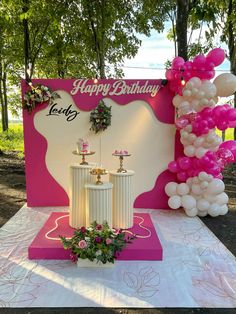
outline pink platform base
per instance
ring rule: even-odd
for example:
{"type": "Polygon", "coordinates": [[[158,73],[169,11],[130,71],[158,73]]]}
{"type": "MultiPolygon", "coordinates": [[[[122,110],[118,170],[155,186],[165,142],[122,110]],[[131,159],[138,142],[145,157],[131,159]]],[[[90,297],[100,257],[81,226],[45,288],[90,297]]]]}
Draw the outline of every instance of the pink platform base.
{"type": "MultiPolygon", "coordinates": [[[[63,260],[70,259],[70,250],[64,250],[60,241],[46,238],[45,235],[48,233],[48,237],[57,239],[59,235],[69,237],[73,236],[74,229],[69,226],[68,220],[68,213],[53,212],[48,219],[31,244],[28,249],[28,255],[29,259],[52,259],[63,260]],[[56,228],[56,224],[55,222],[57,218],[58,227],[56,228]],[[55,228],[55,230],[49,233],[53,228],[55,228]]],[[[151,220],[149,214],[143,213],[134,214],[134,226],[128,230],[141,237],[134,240],[132,244],[127,244],[127,246],[121,253],[117,259],[120,260],[162,260],[163,254],[162,247],[151,220]]]]}

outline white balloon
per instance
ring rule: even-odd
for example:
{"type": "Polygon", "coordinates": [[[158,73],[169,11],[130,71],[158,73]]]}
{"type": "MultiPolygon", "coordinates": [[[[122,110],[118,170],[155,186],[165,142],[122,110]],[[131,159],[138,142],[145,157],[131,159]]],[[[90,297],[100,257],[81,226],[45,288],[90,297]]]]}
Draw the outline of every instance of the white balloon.
{"type": "Polygon", "coordinates": [[[197,88],[201,86],[202,82],[200,78],[196,77],[194,77],[192,78],[188,81],[192,83],[194,87],[198,87],[197,88]]]}
{"type": "Polygon", "coordinates": [[[197,149],[197,147],[201,147],[204,141],[204,138],[202,137],[197,137],[195,141],[194,140],[194,145],[197,149]]]}
{"type": "Polygon", "coordinates": [[[228,195],[224,192],[219,194],[216,196],[216,203],[220,205],[223,205],[228,203],[229,199],[228,195]]]}
{"type": "Polygon", "coordinates": [[[191,188],[192,192],[197,195],[199,195],[203,192],[202,191],[199,184],[193,184],[191,188]]]}
{"type": "Polygon", "coordinates": [[[181,96],[177,95],[175,97],[174,95],[172,102],[175,107],[178,107],[183,100],[183,98],[181,96]]]}
{"type": "Polygon", "coordinates": [[[189,186],[185,183],[180,183],[177,187],[177,194],[182,195],[180,196],[188,194],[190,189],[189,190],[189,186]]]}
{"type": "Polygon", "coordinates": [[[192,94],[191,90],[187,89],[186,88],[183,92],[183,96],[186,97],[191,97],[192,95],[192,94]]]}
{"type": "Polygon", "coordinates": [[[207,181],[202,181],[200,185],[201,189],[205,190],[209,184],[207,181]]]}
{"type": "Polygon", "coordinates": [[[189,135],[189,133],[183,130],[181,130],[180,133],[181,134],[181,138],[186,139],[188,139],[189,135]]]}
{"type": "Polygon", "coordinates": [[[190,133],[188,137],[189,142],[192,143],[196,140],[197,136],[195,134],[191,133],[190,133]]]}
{"type": "Polygon", "coordinates": [[[203,194],[204,199],[211,203],[216,203],[216,195],[210,194],[206,192],[204,193],[203,194]]]}
{"type": "Polygon", "coordinates": [[[193,208],[189,209],[185,209],[185,214],[186,212],[187,216],[191,217],[195,217],[198,213],[198,212],[197,208],[193,208]]]}
{"type": "Polygon", "coordinates": [[[214,203],[212,205],[211,203],[209,210],[208,209],[208,214],[212,216],[213,217],[215,217],[219,215],[220,213],[220,206],[218,204],[214,203]]]}
{"type": "Polygon", "coordinates": [[[216,87],[217,91],[217,95],[223,97],[227,97],[234,94],[236,90],[236,76],[230,73],[224,73],[215,78],[215,79],[213,82],[216,87]]]}
{"type": "Polygon", "coordinates": [[[189,145],[185,147],[184,150],[184,154],[189,157],[193,157],[195,154],[195,147],[193,145],[189,145]]]}
{"type": "Polygon", "coordinates": [[[224,215],[228,213],[228,207],[225,203],[225,205],[222,205],[220,208],[220,215],[224,215]]]}
{"type": "Polygon", "coordinates": [[[198,174],[198,176],[199,180],[203,181],[207,180],[208,176],[208,174],[206,172],[202,171],[198,174]]]}
{"type": "Polygon", "coordinates": [[[203,199],[199,199],[197,202],[197,207],[199,211],[207,211],[209,209],[210,205],[210,204],[207,200],[203,199]]]}
{"type": "Polygon", "coordinates": [[[188,185],[189,186],[193,185],[192,184],[192,178],[190,176],[186,181],[186,182],[188,185]]]}
{"type": "Polygon", "coordinates": [[[165,192],[168,196],[172,196],[177,194],[177,188],[178,184],[175,182],[170,182],[166,184],[165,188],[165,192]]]}
{"type": "Polygon", "coordinates": [[[199,181],[198,177],[193,177],[192,180],[192,182],[198,184],[199,182],[199,181]]]}
{"type": "Polygon", "coordinates": [[[188,124],[190,125],[187,125],[185,128],[186,131],[190,133],[191,131],[192,133],[192,125],[188,124]]]}
{"type": "Polygon", "coordinates": [[[177,208],[181,207],[181,197],[177,195],[173,195],[175,196],[171,196],[168,201],[168,204],[170,208],[175,209],[179,209],[177,208]]]}
{"type": "Polygon", "coordinates": [[[183,197],[182,195],[182,201],[181,199],[182,205],[185,209],[191,209],[195,207],[196,207],[196,199],[192,196],[188,195],[184,195],[183,197]]]}
{"type": "Polygon", "coordinates": [[[214,178],[209,184],[207,188],[207,192],[211,194],[218,194],[223,192],[225,188],[224,182],[222,180],[214,178]]]}
{"type": "Polygon", "coordinates": [[[207,151],[208,150],[202,147],[197,147],[199,148],[196,148],[195,154],[197,158],[200,158],[204,156],[207,151]]]}
{"type": "Polygon", "coordinates": [[[200,217],[204,217],[207,216],[208,212],[206,211],[198,211],[198,214],[196,214],[200,217]]]}

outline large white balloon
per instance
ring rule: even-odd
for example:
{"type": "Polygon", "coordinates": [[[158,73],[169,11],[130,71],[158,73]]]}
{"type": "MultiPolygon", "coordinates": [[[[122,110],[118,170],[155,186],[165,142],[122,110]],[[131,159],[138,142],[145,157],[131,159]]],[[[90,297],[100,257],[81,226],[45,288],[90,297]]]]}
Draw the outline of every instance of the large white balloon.
{"type": "Polygon", "coordinates": [[[175,182],[170,182],[166,184],[165,188],[165,192],[168,196],[172,196],[177,194],[177,188],[178,184],[175,182]]]}
{"type": "Polygon", "coordinates": [[[227,97],[234,94],[236,90],[236,76],[230,73],[224,73],[215,78],[215,79],[213,82],[217,89],[217,95],[223,97],[227,97]]]}
{"type": "Polygon", "coordinates": [[[182,206],[186,209],[191,209],[195,207],[196,207],[196,199],[192,196],[188,195],[184,195],[183,197],[182,195],[182,206]]]}
{"type": "Polygon", "coordinates": [[[177,208],[181,207],[181,197],[177,195],[173,195],[175,196],[171,196],[168,201],[168,204],[170,208],[175,209],[179,209],[177,208]]]}
{"type": "Polygon", "coordinates": [[[186,212],[187,216],[191,217],[195,217],[198,213],[198,212],[197,208],[193,208],[189,209],[185,209],[185,214],[186,212]]]}
{"type": "Polygon", "coordinates": [[[224,192],[219,194],[216,196],[216,203],[220,205],[223,205],[228,203],[229,199],[228,195],[224,192]]]}
{"type": "Polygon", "coordinates": [[[212,204],[211,204],[209,209],[208,211],[209,215],[212,215],[210,216],[215,217],[219,215],[221,210],[221,208],[218,204],[214,203],[212,204]]]}
{"type": "Polygon", "coordinates": [[[207,200],[203,199],[199,199],[197,202],[197,207],[199,211],[207,211],[209,209],[210,205],[210,204],[207,200]]]}
{"type": "Polygon", "coordinates": [[[180,196],[188,194],[190,190],[189,187],[186,183],[180,183],[177,187],[177,194],[182,195],[180,196]]]}
{"type": "Polygon", "coordinates": [[[228,210],[228,206],[226,204],[220,207],[220,213],[218,214],[223,215],[227,214],[228,210]]]}
{"type": "Polygon", "coordinates": [[[213,179],[209,184],[207,188],[207,192],[211,194],[218,194],[223,192],[225,188],[224,182],[222,180],[218,179],[213,179]]]}

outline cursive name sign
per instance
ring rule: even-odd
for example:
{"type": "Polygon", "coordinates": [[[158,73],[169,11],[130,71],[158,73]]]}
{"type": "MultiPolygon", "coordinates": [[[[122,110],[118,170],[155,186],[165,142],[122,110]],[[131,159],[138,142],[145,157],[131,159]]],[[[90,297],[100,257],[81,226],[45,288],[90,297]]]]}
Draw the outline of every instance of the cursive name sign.
{"type": "Polygon", "coordinates": [[[78,79],[73,82],[73,89],[70,91],[71,95],[75,95],[78,93],[83,94],[87,94],[90,96],[96,96],[100,94],[103,96],[116,96],[134,94],[150,94],[151,97],[155,97],[160,89],[160,85],[150,84],[148,80],[143,84],[138,81],[129,84],[123,80],[117,80],[112,83],[114,84],[108,83],[98,83],[90,84],[88,79],[78,79]]]}
{"type": "Polygon", "coordinates": [[[66,121],[70,122],[71,121],[75,119],[80,112],[72,109],[72,105],[70,105],[66,108],[60,108],[56,106],[59,104],[55,103],[50,107],[49,114],[48,112],[47,116],[55,116],[64,115],[66,117],[66,121]]]}

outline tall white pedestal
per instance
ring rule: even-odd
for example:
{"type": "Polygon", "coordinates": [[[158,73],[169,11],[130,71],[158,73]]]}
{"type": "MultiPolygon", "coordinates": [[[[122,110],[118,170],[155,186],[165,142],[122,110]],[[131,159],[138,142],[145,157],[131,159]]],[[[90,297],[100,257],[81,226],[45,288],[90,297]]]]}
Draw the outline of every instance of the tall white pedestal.
{"type": "Polygon", "coordinates": [[[125,229],[129,228],[133,226],[133,212],[132,179],[135,172],[131,170],[127,170],[127,172],[123,173],[118,173],[115,171],[110,171],[110,182],[113,183],[113,228],[120,228],[125,229]]]}
{"type": "Polygon", "coordinates": [[[69,219],[69,223],[71,227],[76,228],[86,225],[86,197],[85,184],[92,182],[92,176],[89,171],[92,169],[92,165],[84,165],[74,164],[70,166],[70,188],[69,192],[70,204],[69,219]]]}
{"type": "Polygon", "coordinates": [[[90,184],[86,184],[85,186],[86,190],[87,208],[87,218],[86,222],[87,228],[94,220],[95,222],[96,219],[97,223],[102,224],[106,220],[110,227],[112,227],[112,189],[113,185],[110,183],[103,183],[102,185],[90,184]]]}

